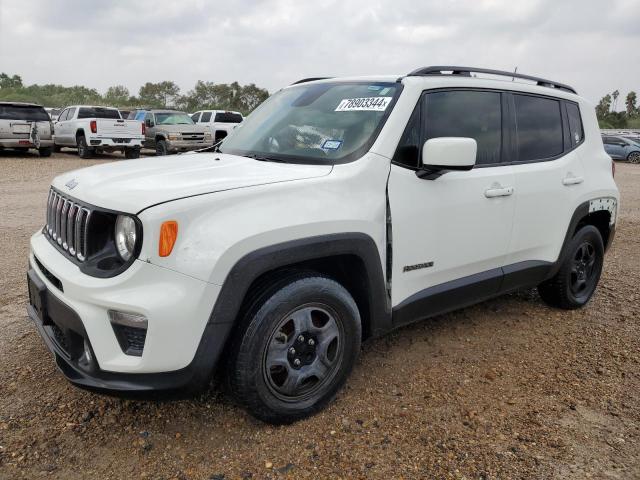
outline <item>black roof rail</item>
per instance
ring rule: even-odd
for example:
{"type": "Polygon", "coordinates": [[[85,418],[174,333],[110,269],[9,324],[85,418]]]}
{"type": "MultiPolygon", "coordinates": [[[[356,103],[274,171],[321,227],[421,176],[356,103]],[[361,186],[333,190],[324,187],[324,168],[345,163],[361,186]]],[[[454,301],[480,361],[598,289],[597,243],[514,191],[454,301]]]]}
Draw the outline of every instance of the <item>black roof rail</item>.
{"type": "Polygon", "coordinates": [[[333,77],[311,77],[309,78],[305,78],[297,81],[291,84],[291,85],[295,85],[308,82],[319,80],[329,79],[333,77]]]}
{"type": "Polygon", "coordinates": [[[441,75],[449,74],[447,72],[451,75],[457,75],[469,77],[474,73],[486,74],[500,76],[522,79],[536,82],[537,85],[566,91],[577,94],[576,90],[572,87],[561,83],[533,76],[511,72],[481,68],[457,66],[430,66],[417,69],[408,74],[408,76],[418,76],[441,75]]]}

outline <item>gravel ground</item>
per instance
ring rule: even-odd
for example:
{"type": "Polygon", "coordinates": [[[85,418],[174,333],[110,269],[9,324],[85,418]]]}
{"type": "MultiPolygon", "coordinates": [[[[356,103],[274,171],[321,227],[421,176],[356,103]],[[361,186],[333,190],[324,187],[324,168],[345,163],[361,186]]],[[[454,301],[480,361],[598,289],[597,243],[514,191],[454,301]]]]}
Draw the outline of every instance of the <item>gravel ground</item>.
{"type": "Polygon", "coordinates": [[[473,479],[556,478],[581,480],[587,478],[640,479],[640,290],[640,166],[618,164],[617,179],[624,199],[614,247],[607,255],[605,271],[595,297],[586,309],[570,312],[548,309],[533,290],[521,292],[401,329],[387,337],[367,342],[347,387],[323,413],[290,426],[272,427],[254,420],[215,387],[196,399],[157,402],[122,400],[85,392],[68,384],[54,366],[52,358],[25,313],[26,296],[25,273],[29,235],[43,224],[44,208],[50,178],[61,172],[102,161],[118,160],[118,154],[88,161],[63,153],[46,160],[26,154],[18,158],[0,152],[0,232],[4,251],[0,286],[0,478],[201,479],[258,478],[442,478],[473,479]]]}

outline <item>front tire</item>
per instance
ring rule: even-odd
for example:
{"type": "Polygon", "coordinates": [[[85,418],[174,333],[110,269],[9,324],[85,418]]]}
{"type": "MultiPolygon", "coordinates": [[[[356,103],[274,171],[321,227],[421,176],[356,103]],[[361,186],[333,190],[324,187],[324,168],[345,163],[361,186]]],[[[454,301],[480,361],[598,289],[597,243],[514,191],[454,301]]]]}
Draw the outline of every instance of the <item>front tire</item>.
{"type": "Polygon", "coordinates": [[[167,144],[165,140],[158,140],[156,143],[156,155],[159,156],[164,156],[168,154],[168,148],[167,144]]]}
{"type": "Polygon", "coordinates": [[[90,159],[94,151],[87,145],[85,137],[81,135],[77,137],[77,145],[78,153],[79,157],[85,159],[90,159]]]}
{"type": "Polygon", "coordinates": [[[256,417],[266,422],[277,424],[289,423],[316,413],[332,400],[347,379],[359,354],[361,337],[360,315],[355,301],[346,289],[334,280],[315,273],[302,273],[286,276],[258,295],[247,311],[231,349],[228,383],[234,397],[256,417]]]}
{"type": "Polygon", "coordinates": [[[565,258],[559,270],[555,276],[539,285],[538,290],[541,297],[546,303],[554,307],[565,309],[576,309],[586,305],[595,291],[602,271],[604,256],[604,247],[602,237],[598,229],[590,224],[581,228],[574,236],[567,247],[565,258]]]}

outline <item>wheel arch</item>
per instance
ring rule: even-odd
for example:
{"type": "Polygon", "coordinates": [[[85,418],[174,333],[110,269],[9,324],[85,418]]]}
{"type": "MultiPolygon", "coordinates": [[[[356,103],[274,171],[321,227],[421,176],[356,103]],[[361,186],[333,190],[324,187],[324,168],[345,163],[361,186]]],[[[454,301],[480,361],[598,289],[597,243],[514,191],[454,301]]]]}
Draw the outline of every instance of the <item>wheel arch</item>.
{"type": "Polygon", "coordinates": [[[374,240],[366,234],[354,232],[350,233],[324,235],[290,241],[262,248],[247,254],[235,263],[225,279],[209,320],[210,324],[227,323],[234,324],[256,288],[265,283],[278,278],[285,272],[293,270],[311,270],[330,277],[342,284],[354,298],[361,314],[364,338],[375,336],[391,329],[391,310],[380,256],[374,240]]]}
{"type": "Polygon", "coordinates": [[[594,199],[581,203],[574,212],[570,221],[562,246],[558,260],[555,263],[553,270],[553,276],[563,261],[567,246],[576,233],[584,226],[589,225],[595,226],[599,231],[602,237],[605,248],[605,252],[609,248],[613,240],[615,233],[615,217],[617,205],[617,200],[612,197],[604,197],[594,199]]]}

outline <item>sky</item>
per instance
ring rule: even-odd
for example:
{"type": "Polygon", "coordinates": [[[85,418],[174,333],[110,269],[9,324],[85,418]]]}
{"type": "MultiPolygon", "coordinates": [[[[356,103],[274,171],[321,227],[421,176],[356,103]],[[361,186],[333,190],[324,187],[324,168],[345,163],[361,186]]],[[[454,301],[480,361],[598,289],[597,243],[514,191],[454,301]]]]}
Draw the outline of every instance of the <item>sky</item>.
{"type": "Polygon", "coordinates": [[[381,74],[405,74],[418,67],[432,65],[464,65],[512,71],[517,66],[519,72],[544,77],[574,86],[581,95],[594,102],[617,88],[621,93],[618,109],[624,108],[624,97],[629,90],[640,91],[640,0],[264,0],[211,1],[199,0],[0,0],[0,71],[21,75],[25,83],[51,83],[92,87],[103,93],[111,85],[125,85],[134,95],[144,82],[175,81],[185,93],[199,80],[227,83],[237,81],[242,84],[254,83],[273,92],[303,77],[381,74]]]}

